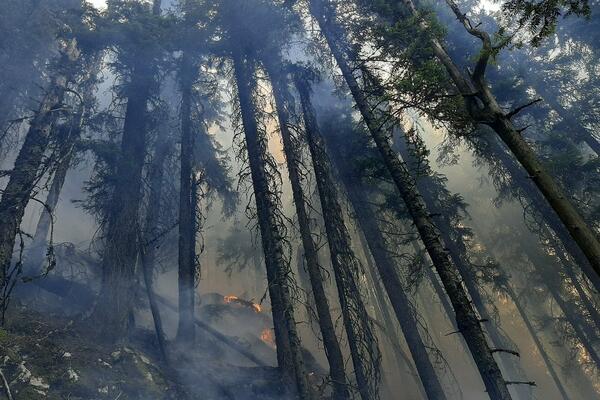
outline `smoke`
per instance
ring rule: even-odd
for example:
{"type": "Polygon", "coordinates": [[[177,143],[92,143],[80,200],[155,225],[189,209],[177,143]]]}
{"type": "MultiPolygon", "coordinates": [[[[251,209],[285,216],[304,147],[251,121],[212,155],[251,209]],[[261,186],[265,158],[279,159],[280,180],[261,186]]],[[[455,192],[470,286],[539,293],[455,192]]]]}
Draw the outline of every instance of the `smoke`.
{"type": "MultiPolygon", "coordinates": [[[[235,131],[232,120],[236,98],[225,65],[221,63],[213,74],[218,99],[202,98],[220,111],[207,123],[208,135],[197,155],[202,160],[211,159],[213,191],[198,204],[204,218],[196,248],[199,258],[199,278],[197,288],[197,320],[233,341],[228,344],[205,328],[198,327],[199,345],[192,354],[178,353],[189,372],[180,378],[198,396],[221,398],[283,398],[273,387],[277,378],[274,369],[276,363],[267,283],[260,238],[255,221],[248,217],[244,206],[253,202],[243,164],[236,156],[235,131]],[[243,354],[244,349],[264,363],[259,366],[243,354]]],[[[520,355],[517,361],[535,386],[510,387],[519,398],[557,398],[558,392],[532,334],[538,336],[564,384],[576,398],[593,398],[598,384],[597,370],[580,368],[590,357],[571,336],[569,324],[557,326],[565,320],[565,311],[559,311],[548,286],[554,271],[563,270],[559,260],[545,248],[538,245],[539,239],[523,216],[523,207],[515,198],[505,195],[491,177],[495,172],[464,143],[453,148],[453,163],[438,162],[446,153],[446,131],[432,125],[414,110],[409,110],[409,119],[423,127],[421,134],[430,151],[429,160],[435,172],[446,176],[448,190],[461,194],[468,206],[468,219],[478,251],[493,257],[518,298],[512,298],[491,285],[485,288],[499,310],[497,325],[516,343],[520,355]],[[520,305],[528,315],[533,331],[525,324],[520,305]]],[[[97,172],[99,154],[87,151],[78,155],[78,162],[69,170],[54,217],[53,243],[59,249],[57,265],[47,279],[59,277],[90,286],[91,295],[96,294],[100,281],[102,221],[81,206],[89,198],[88,184],[97,172]]],[[[444,356],[436,365],[451,399],[479,399],[484,390],[476,369],[459,335],[453,334],[452,316],[447,316],[434,289],[422,283],[414,291],[412,299],[433,346],[444,356]]],[[[177,225],[178,159],[175,150],[166,167],[164,206],[156,248],[155,292],[171,304],[177,304],[177,225]]],[[[125,81],[112,68],[117,60],[115,53],[105,56],[100,73],[102,79],[96,90],[96,114],[111,119],[110,123],[100,123],[86,130],[84,138],[118,145],[124,104],[114,101],[125,81]],[[115,132],[97,131],[116,126],[115,132]]],[[[395,318],[391,323],[396,330],[389,338],[379,332],[383,356],[382,399],[394,399],[400,392],[407,398],[420,398],[420,384],[404,361],[400,369],[394,346],[408,353],[395,318]]],[[[327,359],[310,309],[309,288],[303,287],[306,292],[296,301],[296,314],[310,372],[319,377],[326,374],[327,359]]],[[[330,77],[339,71],[323,67],[323,81],[314,88],[313,101],[322,118],[329,112],[344,113],[347,118],[360,123],[346,90],[330,77]]],[[[161,135],[170,135],[178,147],[180,98],[175,76],[167,65],[159,97],[166,105],[167,116],[160,128],[151,129],[151,144],[161,135]]],[[[19,301],[41,310],[71,317],[82,311],[75,304],[69,305],[58,296],[41,293],[34,282],[20,283],[19,301]]],[[[287,177],[284,155],[272,104],[270,85],[261,83],[262,94],[266,98],[264,114],[270,149],[282,177],[287,177]]],[[[34,86],[44,81],[44,72],[26,69],[9,77],[17,83],[31,83],[31,87],[18,89],[24,103],[0,109],[12,118],[26,113],[32,103],[24,99],[40,97],[34,86]]],[[[281,189],[284,214],[290,236],[291,260],[297,260],[300,245],[289,183],[284,179],[281,189]]],[[[156,351],[152,336],[153,322],[141,283],[136,296],[135,327],[145,333],[145,345],[156,351]]],[[[322,232],[318,229],[321,260],[326,271],[326,284],[339,337],[343,339],[340,312],[322,232]]],[[[21,230],[33,235],[47,192],[44,188],[27,207],[21,230]]],[[[318,57],[309,53],[303,43],[309,37],[296,37],[285,53],[287,61],[317,64],[318,57]]],[[[2,149],[1,170],[11,169],[28,122],[24,121],[15,130],[14,140],[2,149]]],[[[164,304],[160,307],[167,339],[174,342],[178,321],[177,313],[164,304]]],[[[369,252],[361,247],[358,230],[347,211],[345,216],[353,236],[352,241],[363,264],[368,265],[369,252]]],[[[479,6],[486,12],[498,10],[491,2],[483,1],[479,6]]],[[[313,217],[315,225],[321,225],[320,210],[315,206],[313,217]]],[[[301,282],[303,268],[301,262],[292,264],[301,282]]],[[[175,10],[175,1],[164,1],[163,10],[175,10]]],[[[105,9],[106,1],[92,0],[94,7],[105,9]]],[[[452,31],[451,36],[459,46],[465,41],[452,31]]],[[[370,301],[369,310],[374,319],[377,304],[370,301]]],[[[349,360],[348,343],[342,342],[345,357],[349,360]]],[[[1,47],[0,55],[4,61],[10,55],[1,47]]],[[[39,56],[45,60],[53,53],[50,49],[39,56]]],[[[306,181],[314,184],[309,167],[306,181]]],[[[590,337],[594,349],[599,347],[596,338],[590,337]]],[[[570,294],[559,288],[558,295],[566,297],[570,294]]],[[[18,60],[20,66],[30,62],[18,60]]]]}

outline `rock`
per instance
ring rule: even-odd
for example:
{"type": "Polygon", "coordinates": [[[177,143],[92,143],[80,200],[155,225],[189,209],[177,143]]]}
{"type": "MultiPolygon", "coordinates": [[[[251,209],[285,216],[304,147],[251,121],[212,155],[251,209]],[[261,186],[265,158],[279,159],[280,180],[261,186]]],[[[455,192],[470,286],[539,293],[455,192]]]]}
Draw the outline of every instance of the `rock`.
{"type": "Polygon", "coordinates": [[[111,356],[112,360],[116,362],[120,360],[122,355],[121,351],[115,351],[111,353],[111,356]]]}

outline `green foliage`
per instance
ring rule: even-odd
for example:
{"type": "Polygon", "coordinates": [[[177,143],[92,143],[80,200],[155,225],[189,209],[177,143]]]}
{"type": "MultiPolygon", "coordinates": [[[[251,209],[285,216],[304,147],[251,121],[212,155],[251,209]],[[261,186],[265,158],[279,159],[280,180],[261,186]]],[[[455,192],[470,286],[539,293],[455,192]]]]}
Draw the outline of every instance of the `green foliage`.
{"type": "Polygon", "coordinates": [[[435,57],[431,43],[431,38],[442,39],[446,34],[446,30],[437,20],[433,11],[427,8],[420,9],[416,16],[407,13],[405,7],[399,2],[384,0],[372,1],[358,1],[361,13],[365,17],[354,26],[350,26],[355,36],[361,35],[362,40],[368,43],[357,58],[359,63],[368,63],[366,67],[376,71],[381,68],[387,71],[374,78],[379,80],[382,89],[378,99],[373,99],[373,102],[384,101],[399,111],[412,109],[427,117],[433,124],[446,127],[459,135],[465,135],[473,129],[467,116],[463,98],[457,94],[444,67],[435,57]]]}
{"type": "Polygon", "coordinates": [[[567,133],[560,131],[551,131],[540,144],[542,158],[549,169],[558,179],[569,195],[576,203],[587,221],[598,229],[600,225],[598,217],[600,213],[600,157],[587,155],[573,140],[567,133]]]}
{"type": "Polygon", "coordinates": [[[510,0],[503,4],[503,10],[509,18],[516,18],[519,26],[525,28],[532,35],[531,44],[538,47],[544,39],[555,32],[558,20],[561,16],[566,17],[571,15],[589,17],[591,12],[589,0],[510,0]]]}

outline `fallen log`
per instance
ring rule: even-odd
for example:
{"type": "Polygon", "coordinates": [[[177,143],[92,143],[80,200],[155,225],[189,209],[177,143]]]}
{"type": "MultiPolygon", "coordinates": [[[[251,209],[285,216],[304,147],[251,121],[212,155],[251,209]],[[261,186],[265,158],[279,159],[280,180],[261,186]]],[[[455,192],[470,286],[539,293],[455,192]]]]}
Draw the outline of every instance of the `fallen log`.
{"type": "MultiPolygon", "coordinates": [[[[34,285],[44,290],[61,297],[74,297],[78,299],[78,304],[84,308],[92,305],[95,297],[93,290],[84,284],[72,281],[60,276],[49,275],[45,277],[31,281],[34,285]]],[[[216,339],[225,344],[258,366],[265,367],[271,366],[260,359],[234,339],[222,333],[196,318],[195,321],[196,326],[208,333],[216,339]]],[[[156,300],[169,310],[177,313],[177,308],[166,299],[159,295],[155,294],[156,300]]]]}
{"type": "MultiPolygon", "coordinates": [[[[216,339],[224,343],[257,365],[263,367],[269,366],[268,364],[258,358],[242,345],[230,337],[222,333],[196,318],[194,322],[198,327],[212,335],[216,339]]],[[[155,294],[156,300],[164,306],[174,312],[177,312],[177,308],[166,299],[160,296],[155,294]]]]}

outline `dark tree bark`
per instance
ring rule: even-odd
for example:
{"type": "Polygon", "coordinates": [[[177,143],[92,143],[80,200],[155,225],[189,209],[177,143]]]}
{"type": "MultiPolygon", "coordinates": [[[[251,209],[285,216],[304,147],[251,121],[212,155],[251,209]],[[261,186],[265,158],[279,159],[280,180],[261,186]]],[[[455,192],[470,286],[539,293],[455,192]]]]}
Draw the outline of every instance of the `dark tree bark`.
{"type": "Polygon", "coordinates": [[[142,196],[142,173],[146,152],[147,106],[151,93],[151,86],[154,75],[153,70],[141,61],[136,64],[129,88],[120,154],[117,163],[111,205],[108,211],[105,235],[105,245],[102,264],[102,287],[99,300],[92,316],[103,323],[102,336],[109,338],[122,338],[127,329],[132,305],[135,281],[135,268],[139,247],[139,215],[142,196]]]}
{"type": "MultiPolygon", "coordinates": [[[[600,277],[596,274],[582,251],[570,235],[567,230],[558,217],[550,208],[540,192],[535,190],[534,185],[528,177],[524,174],[517,164],[514,158],[510,157],[509,153],[504,149],[496,138],[488,138],[490,139],[473,141],[473,145],[484,155],[488,157],[489,163],[499,163],[510,175],[511,182],[517,192],[522,192],[521,196],[526,197],[523,201],[517,196],[518,200],[525,204],[531,212],[542,217],[544,222],[554,233],[560,243],[568,253],[570,257],[583,271],[585,275],[593,286],[597,293],[600,293],[600,277]]],[[[557,252],[563,250],[557,248],[557,252]]]]}
{"type": "Polygon", "coordinates": [[[390,300],[413,359],[428,399],[446,399],[445,395],[420,334],[418,330],[418,324],[406,293],[398,275],[398,267],[385,246],[386,240],[377,225],[378,218],[371,208],[363,187],[355,182],[346,181],[344,183],[360,227],[364,234],[369,250],[373,256],[382,283],[390,300]]]}
{"type": "Polygon", "coordinates": [[[155,293],[153,289],[153,277],[155,270],[157,241],[160,234],[159,227],[160,212],[162,205],[162,198],[164,182],[164,173],[165,161],[172,149],[170,139],[160,137],[155,147],[154,156],[148,175],[148,179],[150,187],[142,240],[140,247],[140,263],[142,270],[142,274],[153,320],[160,352],[165,366],[169,366],[169,360],[166,345],[166,341],[160,313],[155,293]]]}
{"type": "Polygon", "coordinates": [[[53,222],[53,218],[66,177],[71,165],[75,151],[76,146],[81,136],[84,114],[84,105],[81,103],[79,112],[71,118],[68,134],[62,140],[58,156],[58,160],[44,206],[41,212],[25,263],[25,272],[30,274],[37,275],[41,273],[41,268],[43,264],[47,249],[48,237],[53,222]]]}
{"type": "MultiPolygon", "coordinates": [[[[486,32],[473,26],[466,16],[458,8],[455,2],[451,0],[446,0],[459,21],[470,34],[480,39],[482,43],[482,48],[473,73],[465,76],[451,58],[439,40],[432,36],[430,41],[435,55],[444,66],[459,92],[463,97],[467,106],[467,111],[475,123],[486,125],[492,128],[529,175],[532,180],[564,225],[570,234],[587,258],[596,275],[600,275],[600,242],[597,236],[586,222],[554,179],[545,169],[530,146],[512,122],[512,117],[516,114],[505,111],[501,108],[491,90],[485,77],[485,72],[489,58],[493,52],[491,39],[486,32]]],[[[415,17],[419,18],[419,14],[412,0],[402,0],[410,13],[415,17]]],[[[427,22],[422,22],[423,27],[427,29],[427,22]]]]}
{"type": "MultiPolygon", "coordinates": [[[[442,207],[440,200],[444,195],[444,187],[440,187],[441,183],[436,181],[432,175],[425,174],[416,178],[417,188],[422,195],[427,209],[434,213],[439,215],[436,220],[440,235],[453,262],[457,267],[467,291],[480,318],[484,323],[486,330],[495,349],[514,351],[514,342],[500,331],[495,320],[488,310],[488,306],[481,293],[476,272],[469,263],[466,246],[459,242],[460,234],[452,234],[455,230],[450,219],[450,215],[442,207]]],[[[405,132],[400,127],[392,147],[408,165],[418,166],[422,164],[409,149],[405,132]]],[[[507,370],[516,375],[522,375],[524,372],[512,353],[503,352],[499,355],[500,361],[507,370]]]]}
{"type": "Polygon", "coordinates": [[[302,399],[312,398],[302,358],[300,339],[297,331],[288,282],[289,266],[283,248],[284,235],[277,214],[277,200],[271,192],[269,178],[264,162],[267,155],[266,143],[260,136],[256,119],[256,108],[252,97],[256,86],[254,75],[254,63],[244,57],[239,49],[235,49],[233,55],[234,69],[244,132],[252,181],[263,250],[265,257],[269,293],[271,301],[277,352],[278,364],[287,384],[294,383],[298,396],[302,399]]]}
{"type": "Polygon", "coordinates": [[[332,178],[329,158],[325,152],[323,140],[314,113],[310,98],[309,83],[297,75],[295,82],[300,96],[304,118],[306,137],[310,150],[325,226],[334,274],[337,285],[342,314],[355,371],[359,392],[363,400],[377,398],[377,388],[379,376],[379,352],[374,331],[362,297],[360,287],[357,281],[362,269],[360,262],[353,252],[349,233],[346,227],[335,184],[332,178]]]}
{"type": "MultiPolygon", "coordinates": [[[[102,265],[102,284],[99,300],[91,316],[102,324],[99,333],[101,337],[113,339],[122,338],[128,329],[132,307],[135,281],[135,268],[139,251],[140,227],[139,215],[142,196],[142,174],[146,153],[146,143],[148,117],[147,112],[148,103],[152,95],[156,77],[157,68],[153,63],[150,56],[142,51],[134,59],[131,74],[131,80],[128,85],[126,94],[127,102],[120,152],[117,162],[110,208],[107,212],[102,265]]],[[[154,7],[154,12],[160,11],[160,7],[154,7]]],[[[154,0],[154,4],[160,4],[160,0],[154,0]]]]}
{"type": "Polygon", "coordinates": [[[273,94],[275,99],[279,123],[291,186],[306,263],[306,269],[308,273],[323,342],[330,368],[330,375],[333,386],[333,399],[350,399],[344,364],[344,359],[335,330],[329,304],[323,284],[323,278],[318,259],[317,247],[313,239],[302,182],[300,167],[301,159],[299,146],[297,139],[293,138],[289,127],[290,119],[288,110],[292,107],[289,100],[289,93],[287,89],[287,83],[281,72],[275,67],[267,64],[273,87],[273,94]]]}
{"type": "Polygon", "coordinates": [[[383,284],[406,341],[428,399],[446,399],[443,389],[429,356],[418,329],[418,323],[398,273],[399,268],[386,247],[387,242],[377,223],[378,218],[369,201],[364,184],[360,184],[360,178],[353,177],[350,173],[354,168],[347,154],[343,154],[339,140],[344,140],[338,135],[333,143],[329,145],[329,151],[337,167],[338,174],[344,186],[360,228],[364,235],[369,251],[373,257],[379,276],[374,278],[376,285],[383,284]]]}
{"type": "Polygon", "coordinates": [[[193,188],[194,181],[193,172],[194,134],[192,130],[192,96],[193,84],[195,80],[197,67],[189,54],[183,53],[180,78],[182,95],[181,114],[181,142],[180,165],[179,222],[178,252],[179,276],[179,322],[177,334],[178,340],[184,343],[192,343],[195,335],[194,312],[195,297],[196,255],[195,249],[196,239],[195,221],[196,217],[196,199],[193,188]]]}
{"type": "Polygon", "coordinates": [[[402,197],[430,257],[439,275],[455,311],[457,326],[464,337],[475,361],[489,396],[494,400],[506,400],[511,398],[507,385],[493,356],[475,311],[462,285],[460,273],[450,258],[427,209],[406,166],[391,149],[388,138],[380,128],[379,124],[358,84],[347,61],[346,56],[339,43],[340,39],[333,28],[335,21],[331,21],[331,13],[320,0],[311,0],[311,12],[317,21],[350,90],[357,106],[382,157],[385,165],[402,197]]]}
{"type": "MultiPolygon", "coordinates": [[[[448,200],[452,195],[445,187],[445,183],[440,179],[433,176],[427,159],[419,159],[414,150],[409,149],[409,140],[403,128],[399,125],[394,128],[395,134],[393,138],[392,149],[397,152],[407,165],[418,170],[413,172],[416,177],[416,185],[423,198],[427,209],[435,213],[437,224],[441,237],[452,260],[459,270],[468,293],[482,321],[485,321],[492,343],[498,348],[507,349],[515,345],[510,339],[500,332],[488,310],[486,302],[483,298],[476,273],[469,261],[468,249],[462,241],[461,233],[457,232],[452,220],[456,214],[454,210],[444,210],[444,200],[448,200]]],[[[378,79],[366,69],[361,69],[367,85],[372,85],[378,95],[382,95],[386,93],[378,79]]],[[[401,203],[395,207],[397,215],[402,218],[403,209],[401,203]]],[[[418,151],[426,151],[425,144],[420,145],[424,147],[418,151]]],[[[515,367],[514,362],[511,362],[511,367],[515,367]]]]}
{"type": "Polygon", "coordinates": [[[59,114],[59,109],[63,101],[67,86],[74,76],[75,62],[80,58],[74,39],[64,47],[56,68],[56,74],[51,81],[47,90],[31,123],[23,145],[15,162],[14,169],[10,172],[8,183],[2,194],[0,205],[0,266],[0,299],[4,305],[9,294],[11,284],[8,280],[14,245],[26,207],[39,180],[45,152],[50,140],[50,136],[59,114]]]}

